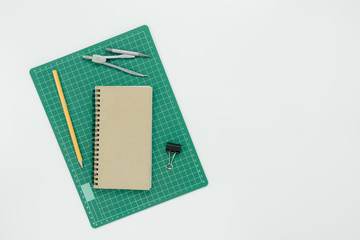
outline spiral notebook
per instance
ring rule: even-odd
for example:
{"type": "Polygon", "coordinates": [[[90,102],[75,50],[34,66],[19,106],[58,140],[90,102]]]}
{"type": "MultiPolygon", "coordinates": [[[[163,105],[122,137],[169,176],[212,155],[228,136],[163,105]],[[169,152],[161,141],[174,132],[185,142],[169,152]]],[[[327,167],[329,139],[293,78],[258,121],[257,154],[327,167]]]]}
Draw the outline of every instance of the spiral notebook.
{"type": "Polygon", "coordinates": [[[95,91],[95,111],[94,166],[94,188],[116,189],[149,190],[151,185],[152,133],[152,88],[148,86],[96,86],[95,91]]]}

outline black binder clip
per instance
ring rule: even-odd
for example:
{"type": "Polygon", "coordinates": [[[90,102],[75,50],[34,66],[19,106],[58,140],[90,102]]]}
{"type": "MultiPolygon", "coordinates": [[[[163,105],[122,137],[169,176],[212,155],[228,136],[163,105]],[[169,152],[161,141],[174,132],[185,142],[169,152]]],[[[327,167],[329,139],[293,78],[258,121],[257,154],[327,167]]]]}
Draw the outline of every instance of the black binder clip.
{"type": "Polygon", "coordinates": [[[180,154],[181,150],[181,145],[179,144],[169,143],[169,141],[166,145],[166,152],[170,153],[169,154],[169,162],[166,166],[167,169],[170,170],[174,168],[173,164],[172,164],[174,159],[176,155],[176,154],[180,154]],[[173,153],[173,156],[171,160],[171,157],[171,153],[173,153]]]}

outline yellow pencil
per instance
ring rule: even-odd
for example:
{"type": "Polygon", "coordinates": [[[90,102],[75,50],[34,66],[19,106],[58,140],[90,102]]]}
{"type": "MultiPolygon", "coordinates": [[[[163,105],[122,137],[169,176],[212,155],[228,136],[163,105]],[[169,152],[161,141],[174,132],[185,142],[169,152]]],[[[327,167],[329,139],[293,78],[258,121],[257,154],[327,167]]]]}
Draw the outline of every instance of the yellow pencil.
{"type": "Polygon", "coordinates": [[[62,89],[58,75],[57,70],[53,70],[52,72],[54,77],[57,89],[60,99],[64,113],[68,127],[70,134],[74,147],[77,158],[80,165],[83,168],[82,158],[78,144],[73,127],[69,113],[67,106],[62,89]]]}

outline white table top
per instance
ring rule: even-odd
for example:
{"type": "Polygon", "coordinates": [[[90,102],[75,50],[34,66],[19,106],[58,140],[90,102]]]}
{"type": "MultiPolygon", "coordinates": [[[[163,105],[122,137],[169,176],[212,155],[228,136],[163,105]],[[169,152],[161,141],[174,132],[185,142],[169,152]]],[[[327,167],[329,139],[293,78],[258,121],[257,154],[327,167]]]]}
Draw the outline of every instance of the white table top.
{"type": "Polygon", "coordinates": [[[359,239],[360,209],[360,160],[360,59],[359,2],[349,0],[337,1],[310,0],[298,1],[196,1],[184,0],[173,3],[169,1],[73,1],[65,0],[55,3],[48,1],[5,1],[0,1],[0,68],[2,113],[0,119],[1,126],[0,223],[0,239],[184,239],[359,239]],[[96,229],[91,228],[49,123],[29,74],[31,68],[68,54],[144,24],[149,26],[193,140],[209,181],[207,187],[96,229]]]}

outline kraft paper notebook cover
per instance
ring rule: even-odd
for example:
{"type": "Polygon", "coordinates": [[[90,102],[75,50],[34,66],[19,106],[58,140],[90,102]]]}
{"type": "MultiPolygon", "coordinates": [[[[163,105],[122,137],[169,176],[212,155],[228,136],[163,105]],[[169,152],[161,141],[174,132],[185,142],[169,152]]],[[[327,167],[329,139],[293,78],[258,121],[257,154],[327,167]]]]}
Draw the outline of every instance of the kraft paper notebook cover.
{"type": "Polygon", "coordinates": [[[94,171],[94,188],[119,189],[148,190],[151,188],[151,168],[152,146],[152,88],[147,86],[131,86],[127,87],[115,86],[97,86],[95,89],[95,106],[94,171]]]}

